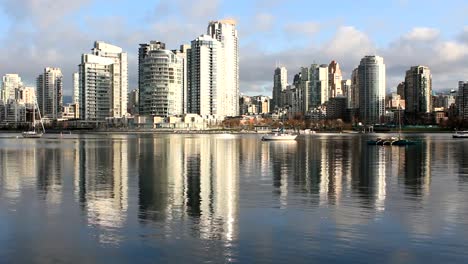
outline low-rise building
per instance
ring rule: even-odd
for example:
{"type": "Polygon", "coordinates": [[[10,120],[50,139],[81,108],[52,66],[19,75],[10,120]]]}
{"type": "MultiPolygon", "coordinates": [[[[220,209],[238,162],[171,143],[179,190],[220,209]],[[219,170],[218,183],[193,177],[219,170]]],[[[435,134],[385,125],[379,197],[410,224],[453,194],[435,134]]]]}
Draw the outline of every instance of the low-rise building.
{"type": "Polygon", "coordinates": [[[344,120],[346,117],[346,113],[348,102],[347,97],[341,96],[336,96],[338,97],[334,97],[330,98],[327,104],[326,110],[327,118],[330,119],[340,119],[344,120]]]}
{"type": "Polygon", "coordinates": [[[70,104],[63,106],[62,117],[62,119],[70,120],[73,119],[79,119],[80,117],[79,112],[80,114],[79,108],[79,104],[77,103],[72,103],[74,104],[70,104]]]}

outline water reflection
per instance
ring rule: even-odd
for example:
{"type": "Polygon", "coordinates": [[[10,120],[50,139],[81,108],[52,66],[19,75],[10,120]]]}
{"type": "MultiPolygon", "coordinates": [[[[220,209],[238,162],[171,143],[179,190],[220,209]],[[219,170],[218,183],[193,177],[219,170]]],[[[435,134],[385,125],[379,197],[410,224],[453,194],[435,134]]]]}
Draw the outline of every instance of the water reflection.
{"type": "Polygon", "coordinates": [[[22,194],[24,188],[36,186],[36,149],[33,144],[31,148],[23,147],[19,148],[11,146],[4,146],[0,147],[0,180],[1,192],[5,199],[14,204],[22,194]]]}
{"type": "Polygon", "coordinates": [[[175,137],[144,139],[140,141],[140,149],[144,157],[140,159],[139,170],[139,185],[140,219],[145,220],[151,220],[157,222],[168,222],[189,220],[193,222],[192,230],[196,232],[195,235],[203,239],[214,239],[230,241],[237,237],[237,233],[239,174],[239,146],[234,139],[213,138],[208,136],[182,138],[184,137],[175,137]]]}
{"type": "Polygon", "coordinates": [[[52,255],[61,243],[72,247],[76,242],[78,254],[103,246],[133,251],[135,247],[153,248],[178,250],[197,253],[193,260],[241,260],[252,263],[254,259],[301,261],[296,256],[320,256],[335,257],[324,249],[330,244],[341,252],[367,257],[386,248],[385,258],[395,257],[409,251],[414,256],[422,246],[436,241],[439,249],[463,257],[462,247],[450,248],[451,243],[464,246],[467,229],[468,210],[464,204],[468,196],[466,143],[453,141],[435,136],[421,136],[421,144],[408,147],[368,146],[364,137],[335,135],[303,137],[293,143],[261,142],[257,136],[224,137],[220,135],[141,135],[137,136],[83,136],[76,140],[0,140],[0,228],[9,232],[0,236],[0,248],[22,245],[39,248],[52,255]],[[46,235],[55,238],[46,244],[56,246],[47,249],[28,240],[46,235]],[[41,226],[26,233],[19,231],[37,225],[41,226]],[[29,212],[31,220],[15,213],[29,212]],[[18,243],[7,244],[8,239],[18,243]]]}
{"type": "Polygon", "coordinates": [[[62,162],[67,152],[61,149],[57,148],[42,148],[36,151],[36,163],[37,187],[39,191],[39,196],[46,200],[49,203],[59,204],[61,202],[62,194],[62,162]]]}
{"type": "Polygon", "coordinates": [[[79,160],[79,166],[75,168],[75,177],[78,176],[74,181],[75,188],[75,193],[83,211],[85,212],[88,224],[99,228],[103,232],[99,234],[99,240],[104,243],[118,243],[122,238],[111,230],[124,227],[126,223],[128,204],[128,140],[110,139],[106,140],[94,140],[80,141],[79,145],[76,149],[74,164],[79,160]]]}

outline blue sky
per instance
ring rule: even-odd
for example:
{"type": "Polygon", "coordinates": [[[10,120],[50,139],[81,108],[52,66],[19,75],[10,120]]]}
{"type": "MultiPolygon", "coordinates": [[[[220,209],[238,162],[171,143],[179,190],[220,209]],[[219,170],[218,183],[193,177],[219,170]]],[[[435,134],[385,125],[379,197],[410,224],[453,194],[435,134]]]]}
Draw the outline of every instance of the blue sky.
{"type": "Polygon", "coordinates": [[[369,0],[313,1],[294,0],[286,1],[270,0],[232,1],[210,0],[191,1],[177,0],[168,1],[84,0],[0,0],[0,36],[2,40],[0,47],[0,75],[7,73],[19,73],[27,83],[34,84],[35,77],[47,66],[62,67],[65,77],[65,94],[71,94],[71,74],[77,70],[81,54],[90,50],[95,40],[102,40],[122,47],[129,55],[130,88],[136,88],[137,78],[137,44],[153,40],[159,40],[167,43],[171,49],[188,42],[205,32],[208,21],[228,17],[237,19],[240,39],[241,92],[248,94],[271,94],[272,73],[278,61],[288,68],[290,80],[301,66],[307,66],[314,62],[327,63],[334,59],[340,63],[346,79],[363,55],[376,54],[384,57],[387,68],[387,85],[390,92],[404,77],[404,73],[411,65],[428,65],[432,69],[434,89],[456,88],[458,80],[468,80],[468,2],[459,0],[436,1],[432,0],[421,1],[415,0],[373,1],[369,0]]]}

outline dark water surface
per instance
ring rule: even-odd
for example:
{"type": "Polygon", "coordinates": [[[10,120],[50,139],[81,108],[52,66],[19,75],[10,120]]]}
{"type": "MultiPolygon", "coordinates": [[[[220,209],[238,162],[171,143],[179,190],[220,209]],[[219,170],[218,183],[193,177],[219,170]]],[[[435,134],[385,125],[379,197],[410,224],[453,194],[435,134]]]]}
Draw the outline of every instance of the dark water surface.
{"type": "Polygon", "coordinates": [[[468,263],[468,141],[451,139],[450,135],[438,134],[411,135],[422,143],[408,147],[390,147],[366,146],[366,138],[359,135],[325,135],[302,137],[293,143],[261,142],[259,136],[191,135],[88,135],[73,139],[16,139],[4,134],[0,137],[0,263],[197,263],[201,262],[222,263],[228,262],[261,263],[468,263]]]}

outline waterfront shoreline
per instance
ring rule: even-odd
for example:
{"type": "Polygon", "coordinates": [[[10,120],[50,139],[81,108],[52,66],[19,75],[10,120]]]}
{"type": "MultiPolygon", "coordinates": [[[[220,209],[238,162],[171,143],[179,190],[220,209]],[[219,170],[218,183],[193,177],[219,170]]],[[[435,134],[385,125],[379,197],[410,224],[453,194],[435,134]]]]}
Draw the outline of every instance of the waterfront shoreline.
{"type": "MultiPolygon", "coordinates": [[[[142,130],[115,130],[110,130],[46,130],[47,134],[84,134],[82,135],[89,134],[223,134],[244,135],[242,134],[252,135],[256,134],[260,135],[266,133],[259,133],[255,131],[247,131],[219,130],[172,130],[164,129],[142,130]]],[[[350,134],[360,135],[379,134],[397,134],[395,133],[408,134],[429,133],[438,134],[436,133],[445,134],[453,133],[456,131],[448,130],[435,130],[409,130],[398,132],[400,131],[377,131],[370,133],[361,133],[357,131],[346,130],[342,131],[316,131],[310,134],[302,134],[300,135],[310,136],[324,134],[350,134]]],[[[16,134],[21,133],[24,131],[16,130],[0,130],[0,133],[5,134],[16,134]]],[[[292,129],[290,132],[294,132],[292,129]]]]}

